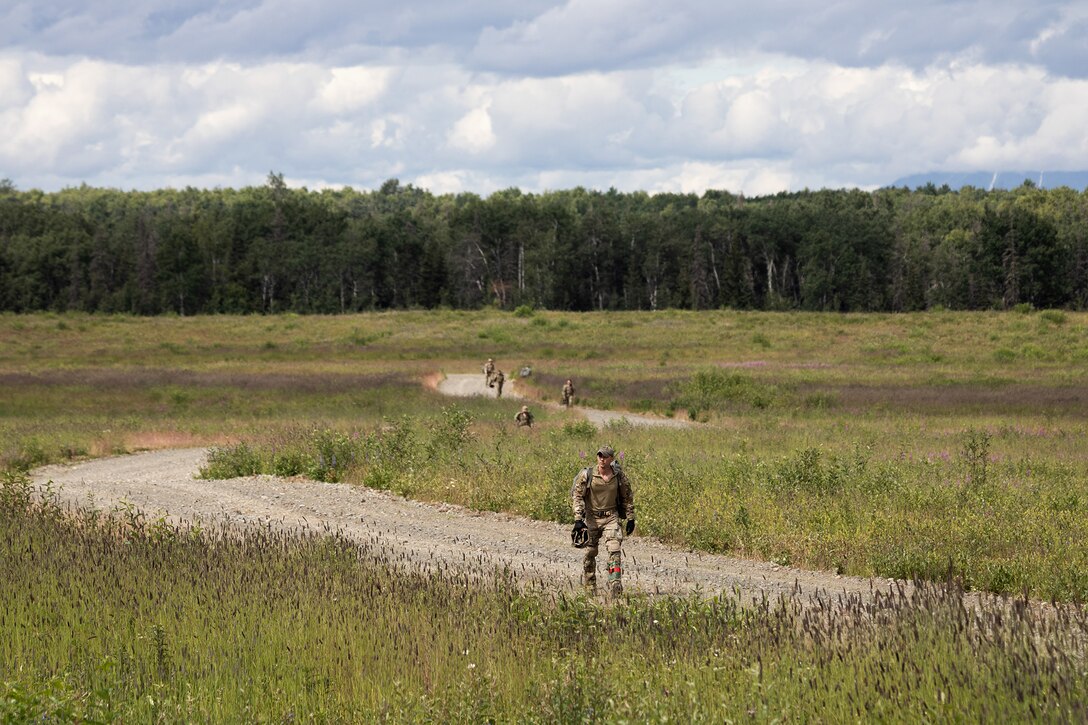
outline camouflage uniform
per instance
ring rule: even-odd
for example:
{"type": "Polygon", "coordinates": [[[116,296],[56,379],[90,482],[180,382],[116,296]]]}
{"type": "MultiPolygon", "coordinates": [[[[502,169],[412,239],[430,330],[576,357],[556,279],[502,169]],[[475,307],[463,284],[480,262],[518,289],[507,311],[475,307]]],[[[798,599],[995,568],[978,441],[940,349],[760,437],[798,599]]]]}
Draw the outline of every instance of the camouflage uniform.
{"type": "Polygon", "coordinates": [[[485,376],[485,385],[491,387],[492,379],[495,370],[495,366],[493,359],[489,358],[483,367],[483,371],[485,376]]]}
{"type": "Polygon", "coordinates": [[[514,416],[518,427],[532,427],[534,419],[532,413],[528,410],[527,406],[523,406],[520,412],[514,416]]]}
{"type": "Polygon", "coordinates": [[[497,388],[497,397],[501,398],[503,385],[504,385],[505,378],[504,373],[500,370],[496,370],[492,378],[492,385],[497,388]]]}
{"type": "MultiPolygon", "coordinates": [[[[576,521],[584,519],[588,529],[588,539],[583,560],[583,584],[592,590],[596,585],[596,559],[602,537],[608,556],[608,577],[609,593],[616,595],[622,593],[622,579],[621,548],[624,534],[619,519],[626,518],[632,526],[635,514],[632,488],[628,477],[614,460],[611,464],[613,475],[606,482],[595,465],[581,471],[576,478],[572,494],[573,511],[576,521]]],[[[602,451],[607,452],[612,450],[606,446],[602,451]]]]}
{"type": "Polygon", "coordinates": [[[573,406],[574,392],[574,387],[571,380],[568,379],[562,389],[562,404],[567,407],[573,406]]]}

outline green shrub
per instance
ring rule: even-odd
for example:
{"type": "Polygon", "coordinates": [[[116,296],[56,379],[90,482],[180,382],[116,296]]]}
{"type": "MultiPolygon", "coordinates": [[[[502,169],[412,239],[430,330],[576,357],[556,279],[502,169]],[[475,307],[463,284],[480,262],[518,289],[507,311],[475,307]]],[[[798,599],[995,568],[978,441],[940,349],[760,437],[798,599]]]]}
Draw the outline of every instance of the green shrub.
{"type": "Polygon", "coordinates": [[[961,456],[965,466],[968,483],[977,486],[984,486],[987,482],[989,460],[992,442],[992,437],[990,433],[983,430],[971,429],[964,432],[962,440],[961,456]]]}
{"type": "Polygon", "coordinates": [[[199,478],[216,480],[242,477],[256,475],[262,472],[262,463],[258,451],[252,448],[246,442],[241,442],[232,446],[214,447],[209,451],[207,463],[201,467],[198,473],[199,478]]]}
{"type": "Polygon", "coordinates": [[[338,431],[323,429],[313,431],[310,438],[310,444],[313,450],[309,457],[310,464],[306,472],[312,478],[319,481],[334,483],[343,480],[344,473],[356,463],[357,457],[356,444],[349,435],[338,431]]]}
{"type": "Polygon", "coordinates": [[[578,421],[569,421],[565,423],[562,428],[562,432],[565,436],[578,439],[588,439],[594,437],[597,433],[597,429],[592,423],[587,420],[580,420],[578,421]]]}
{"type": "Polygon", "coordinates": [[[813,409],[824,410],[832,408],[836,405],[837,400],[835,394],[828,392],[818,392],[809,394],[805,397],[802,403],[804,408],[809,409],[813,409]]]}
{"type": "Polygon", "coordinates": [[[442,408],[440,417],[431,427],[431,450],[435,453],[458,450],[474,438],[470,428],[474,420],[473,416],[466,410],[456,405],[452,405],[442,408]]]}
{"type": "Polygon", "coordinates": [[[821,450],[814,448],[806,448],[795,455],[782,461],[779,465],[771,481],[773,489],[783,493],[809,492],[814,493],[822,493],[828,491],[831,487],[832,482],[830,473],[823,463],[821,450]]]}
{"type": "Polygon", "coordinates": [[[30,505],[32,498],[32,485],[29,477],[25,472],[16,470],[8,470],[0,474],[0,511],[5,511],[11,513],[23,511],[30,505]]]}
{"type": "Polygon", "coordinates": [[[675,397],[673,409],[682,408],[688,409],[689,417],[696,419],[698,413],[707,410],[721,411],[733,407],[746,407],[754,409],[765,409],[773,406],[780,397],[780,391],[776,386],[759,382],[748,376],[741,373],[717,369],[699,371],[688,381],[681,384],[675,397]]]}
{"type": "Polygon", "coordinates": [[[37,440],[32,438],[24,442],[22,447],[18,455],[10,464],[17,470],[28,471],[33,468],[43,465],[49,462],[49,457],[43,445],[37,440]]]}
{"type": "Polygon", "coordinates": [[[530,305],[521,305],[516,307],[513,313],[516,317],[525,318],[531,317],[535,314],[534,308],[530,305]]]}
{"type": "Polygon", "coordinates": [[[1067,319],[1065,312],[1058,310],[1045,310],[1040,315],[1040,319],[1056,325],[1061,325],[1065,323],[1067,319]]]}
{"type": "Polygon", "coordinates": [[[311,457],[301,450],[287,449],[273,452],[270,471],[273,475],[287,477],[307,474],[313,464],[311,457]]]}
{"type": "Polygon", "coordinates": [[[388,422],[382,426],[376,434],[367,438],[364,445],[365,460],[368,466],[398,466],[410,460],[416,444],[416,435],[409,417],[405,416],[394,422],[388,422]]]}

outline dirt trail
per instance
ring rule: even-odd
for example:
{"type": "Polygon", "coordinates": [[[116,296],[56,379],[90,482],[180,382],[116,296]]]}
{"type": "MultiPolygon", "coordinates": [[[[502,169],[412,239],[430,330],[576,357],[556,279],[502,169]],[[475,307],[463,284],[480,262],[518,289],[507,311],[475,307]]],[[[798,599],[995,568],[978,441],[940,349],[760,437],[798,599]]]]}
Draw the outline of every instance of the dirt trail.
{"type": "MultiPolygon", "coordinates": [[[[575,406],[572,410],[582,415],[596,426],[603,427],[614,422],[624,421],[637,426],[652,426],[678,428],[690,427],[690,422],[681,420],[575,406]]],[[[435,382],[436,389],[443,394],[459,397],[470,397],[477,396],[496,397],[496,390],[487,387],[481,374],[449,374],[435,382]]],[[[504,397],[515,399],[523,399],[517,392],[516,380],[508,379],[503,390],[504,397]]],[[[562,410],[562,405],[538,403],[533,405],[558,411],[562,410]]]]}
{"type": "MultiPolygon", "coordinates": [[[[527,580],[553,587],[576,588],[581,567],[581,551],[570,546],[568,526],[502,514],[476,512],[452,505],[419,503],[385,492],[354,486],[261,476],[224,480],[199,480],[192,478],[206,457],[204,448],[156,451],[75,464],[44,467],[32,473],[38,485],[51,481],[64,502],[107,510],[131,504],[151,517],[164,516],[169,520],[294,529],[338,530],[353,540],[374,545],[402,565],[421,570],[452,569],[470,573],[505,566],[527,580]]],[[[629,590],[669,593],[735,594],[747,601],[799,592],[803,596],[819,592],[856,594],[868,599],[873,589],[887,590],[890,582],[841,576],[691,552],[636,535],[625,542],[625,581],[629,590]]]]}

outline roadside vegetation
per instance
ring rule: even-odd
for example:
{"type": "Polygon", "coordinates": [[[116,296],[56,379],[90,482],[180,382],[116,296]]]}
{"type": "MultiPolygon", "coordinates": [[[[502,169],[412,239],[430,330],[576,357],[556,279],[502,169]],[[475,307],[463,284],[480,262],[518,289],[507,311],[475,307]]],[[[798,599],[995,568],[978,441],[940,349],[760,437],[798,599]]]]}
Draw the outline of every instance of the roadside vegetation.
{"type": "Polygon", "coordinates": [[[857,575],[938,580],[951,570],[968,588],[1069,601],[1088,599],[1088,458],[1084,446],[1088,406],[1088,316],[1071,312],[925,313],[910,315],[844,315],[702,312],[562,314],[528,311],[520,313],[446,311],[334,317],[131,318],[66,315],[0,316],[0,458],[6,468],[23,470],[43,463],[160,447],[214,445],[208,477],[268,473],[365,484],[414,497],[565,522],[570,479],[603,438],[617,447],[637,484],[640,533],[705,550],[857,575]],[[537,424],[530,434],[512,428],[517,401],[447,400],[422,383],[437,371],[472,372],[490,355],[510,374],[528,364],[534,372],[515,384],[532,398],[555,403],[565,377],[576,379],[580,404],[679,417],[696,423],[688,430],[641,429],[619,424],[599,433],[576,415],[536,405],[537,424]]]}
{"type": "Polygon", "coordinates": [[[672,719],[916,720],[1085,720],[1084,602],[1088,592],[1088,314],[1059,311],[832,315],[800,313],[549,313],[525,309],[516,313],[443,311],[328,317],[124,317],[44,314],[0,316],[0,470],[4,471],[0,592],[5,602],[0,672],[6,718],[217,720],[322,719],[592,721],[672,719]],[[839,601],[803,611],[790,602],[742,612],[721,601],[629,600],[607,607],[567,592],[524,592],[491,571],[470,579],[397,575],[380,553],[325,537],[176,529],[123,510],[109,517],[30,502],[23,472],[42,464],[166,447],[210,446],[206,478],[267,473],[369,485],[418,498],[569,522],[569,481],[603,440],[615,445],[635,482],[640,533],[697,549],[857,575],[928,580],[916,599],[892,598],[870,608],[839,601]],[[514,430],[515,400],[449,400],[424,384],[438,372],[475,372],[493,356],[537,414],[533,430],[514,430]],[[687,430],[636,428],[621,422],[599,432],[575,413],[550,408],[567,376],[575,380],[580,405],[668,416],[693,422],[687,430]],[[1067,603],[1046,615],[1017,599],[986,599],[980,613],[963,609],[961,588],[1067,603]]]}
{"type": "Polygon", "coordinates": [[[0,650],[0,719],[6,721],[149,722],[238,721],[496,722],[765,721],[1081,721],[1088,717],[1088,684],[1083,657],[1088,621],[1082,606],[1042,610],[1023,600],[983,599],[979,609],[966,606],[955,584],[924,586],[911,595],[894,592],[869,604],[833,598],[804,607],[788,599],[741,610],[732,599],[627,599],[608,605],[566,591],[523,590],[499,571],[421,575],[397,571],[388,553],[322,533],[290,535],[273,531],[179,528],[123,508],[110,514],[62,510],[46,492],[33,497],[26,477],[9,472],[0,486],[0,597],[5,602],[0,650]]]}

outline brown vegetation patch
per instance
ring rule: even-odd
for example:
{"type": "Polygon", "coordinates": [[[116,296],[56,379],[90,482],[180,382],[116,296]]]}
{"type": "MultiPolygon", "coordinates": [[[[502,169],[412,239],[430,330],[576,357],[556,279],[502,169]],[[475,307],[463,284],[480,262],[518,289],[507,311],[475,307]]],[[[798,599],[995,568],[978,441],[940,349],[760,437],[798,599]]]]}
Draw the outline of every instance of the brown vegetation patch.
{"type": "Polygon", "coordinates": [[[338,393],[348,389],[370,389],[390,387],[408,387],[411,383],[404,375],[397,373],[364,374],[320,373],[250,373],[238,371],[219,371],[211,372],[168,369],[79,368],[69,370],[34,373],[0,373],[0,387],[69,386],[85,386],[106,389],[128,389],[170,386],[204,388],[233,388],[245,390],[290,390],[306,393],[338,393]]]}
{"type": "Polygon", "coordinates": [[[834,398],[836,405],[851,409],[882,408],[920,412],[991,413],[1038,413],[1043,411],[1084,416],[1088,413],[1088,387],[1053,387],[1012,384],[999,387],[967,386],[880,386],[850,385],[838,387],[816,387],[805,389],[807,393],[829,394],[834,398]]]}
{"type": "Polygon", "coordinates": [[[225,443],[225,439],[210,439],[206,436],[198,436],[194,434],[178,431],[160,431],[127,432],[124,437],[125,449],[133,451],[190,448],[225,443]]]}

